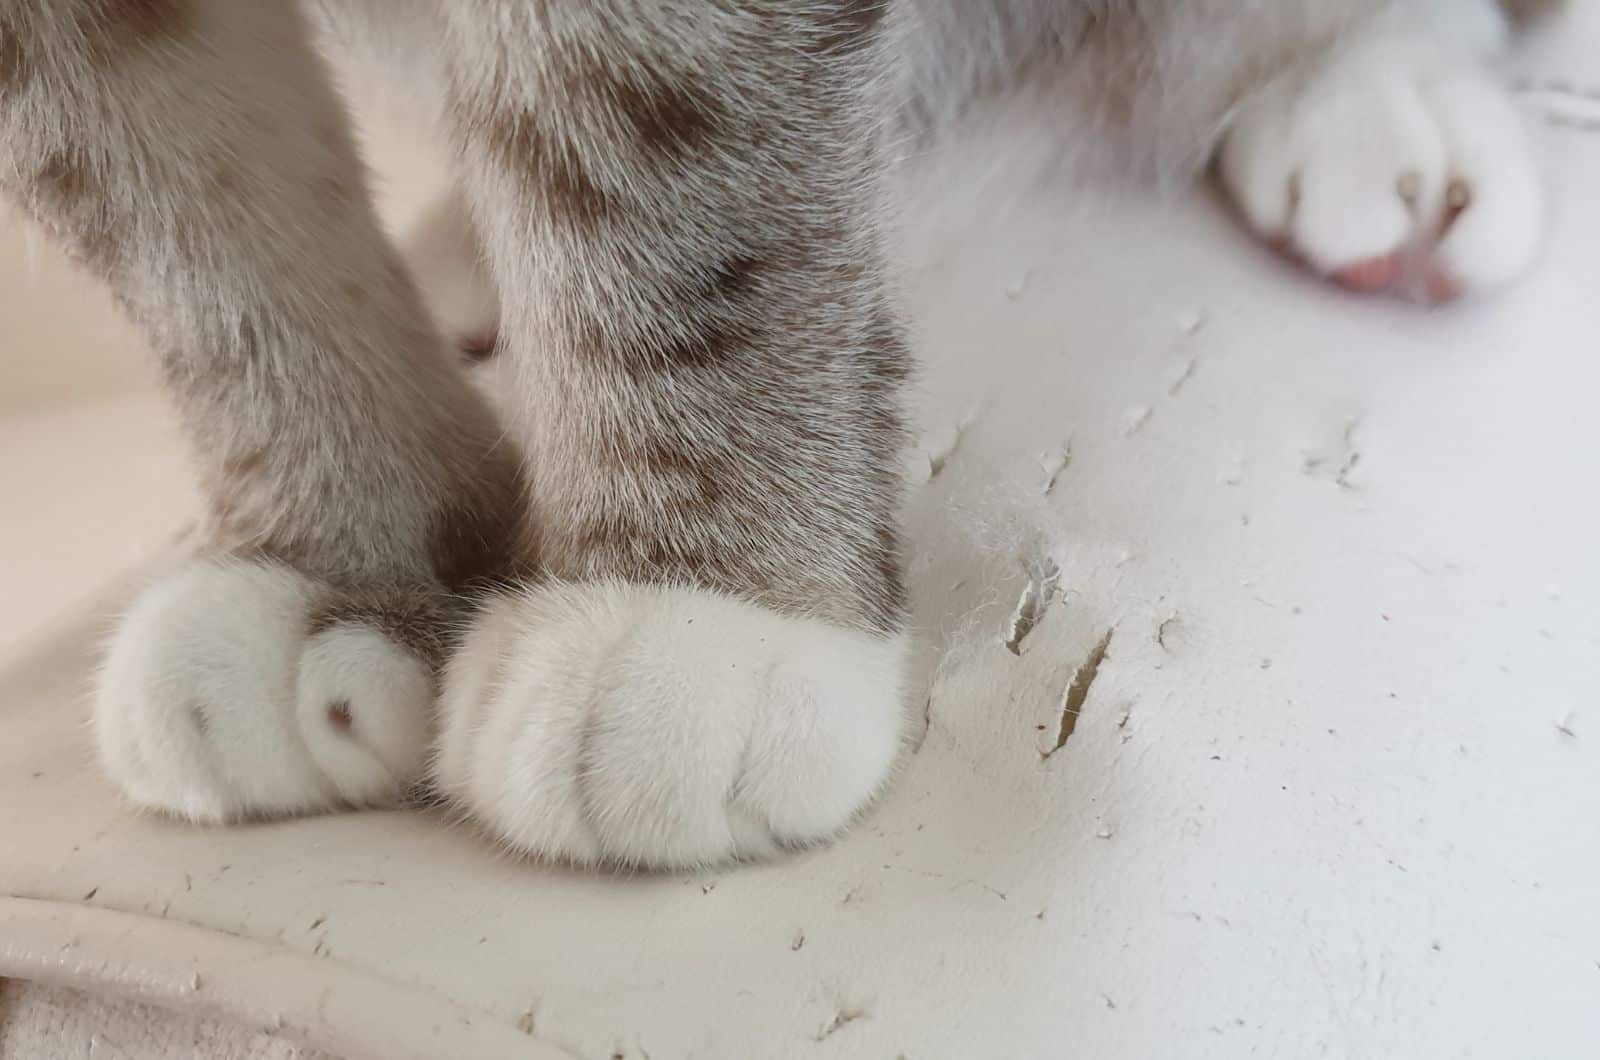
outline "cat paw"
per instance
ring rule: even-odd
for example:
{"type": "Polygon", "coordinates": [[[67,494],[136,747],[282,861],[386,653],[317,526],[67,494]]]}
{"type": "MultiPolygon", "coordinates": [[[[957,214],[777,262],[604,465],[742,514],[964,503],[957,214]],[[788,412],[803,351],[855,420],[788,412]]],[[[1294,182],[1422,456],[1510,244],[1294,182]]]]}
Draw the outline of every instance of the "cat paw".
{"type": "Polygon", "coordinates": [[[686,868],[759,857],[832,839],[848,827],[886,782],[901,745],[904,639],[848,630],[697,589],[605,583],[537,587],[495,598],[481,612],[446,672],[435,773],[442,791],[510,848],[562,862],[656,868],[686,868]]]}
{"type": "Polygon", "coordinates": [[[134,804],[196,822],[221,822],[395,803],[422,774],[431,732],[434,686],[431,668],[375,626],[355,621],[317,621],[329,595],[322,587],[285,566],[234,560],[205,560],[192,563],[145,589],[122,621],[98,678],[93,724],[102,767],[134,804]]]}
{"type": "Polygon", "coordinates": [[[1313,69],[1279,78],[1243,104],[1224,141],[1218,159],[1221,178],[1247,224],[1260,236],[1346,288],[1362,292],[1389,291],[1437,302],[1490,290],[1517,278],[1531,266],[1543,233],[1543,192],[1521,119],[1506,92],[1480,60],[1394,31],[1352,40],[1313,69]]]}

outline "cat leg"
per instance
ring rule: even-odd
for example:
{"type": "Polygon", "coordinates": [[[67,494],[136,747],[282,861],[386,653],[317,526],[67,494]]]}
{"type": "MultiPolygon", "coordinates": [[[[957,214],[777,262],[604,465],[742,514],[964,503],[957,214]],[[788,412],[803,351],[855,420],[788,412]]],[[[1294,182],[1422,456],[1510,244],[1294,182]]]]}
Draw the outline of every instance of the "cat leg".
{"type": "Polygon", "coordinates": [[[1344,37],[1319,59],[1275,78],[1242,101],[1219,152],[1219,174],[1248,226],[1319,273],[1356,291],[1394,290],[1419,299],[1439,301],[1495,289],[1528,271],[1544,233],[1544,194],[1519,113],[1487,62],[1506,43],[1507,29],[1491,0],[1439,0],[1387,13],[1344,37]]]}
{"type": "MultiPolygon", "coordinates": [[[[352,88],[362,108],[386,121],[441,138],[445,136],[444,106],[448,95],[441,38],[444,16],[436,0],[327,0],[307,7],[318,44],[352,88]]],[[[495,404],[500,390],[491,370],[484,365],[493,358],[498,327],[498,300],[469,208],[458,186],[453,182],[398,235],[398,248],[421,293],[430,316],[445,339],[445,352],[469,365],[469,376],[495,404]]]]}
{"type": "Polygon", "coordinates": [[[497,596],[481,613],[447,672],[436,767],[440,788],[512,849],[569,862],[681,867],[763,855],[832,838],[848,826],[885,783],[901,744],[905,613],[896,547],[901,436],[899,398],[908,356],[885,290],[875,199],[876,8],[851,2],[639,5],[598,2],[518,7],[496,24],[451,7],[452,109],[471,199],[502,299],[501,350],[519,384],[541,556],[552,579],[497,596]]]}
{"type": "Polygon", "coordinates": [[[499,574],[512,553],[522,495],[518,463],[497,446],[498,427],[453,366],[442,359],[414,288],[377,228],[346,118],[293,5],[237,0],[119,3],[106,0],[0,0],[0,187],[105,281],[160,357],[161,375],[179,411],[207,505],[206,553],[149,587],[133,605],[111,643],[95,702],[97,742],[104,767],[134,803],[207,822],[393,801],[421,776],[453,594],[499,574]]]}

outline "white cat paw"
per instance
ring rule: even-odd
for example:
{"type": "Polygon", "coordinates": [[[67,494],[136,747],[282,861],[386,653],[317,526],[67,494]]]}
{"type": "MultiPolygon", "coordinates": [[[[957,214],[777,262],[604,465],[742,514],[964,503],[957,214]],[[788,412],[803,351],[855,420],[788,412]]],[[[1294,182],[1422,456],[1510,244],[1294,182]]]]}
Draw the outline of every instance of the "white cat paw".
{"type": "Polygon", "coordinates": [[[1543,192],[1521,119],[1506,92],[1478,59],[1392,28],[1350,41],[1315,67],[1280,78],[1245,102],[1232,124],[1218,157],[1221,177],[1247,223],[1265,239],[1347,288],[1359,291],[1389,290],[1434,302],[1489,290],[1521,276],[1534,261],[1543,233],[1543,192]]]}
{"type": "Polygon", "coordinates": [[[901,746],[904,637],[886,638],[775,612],[704,590],[619,584],[542,586],[496,598],[485,607],[447,672],[435,773],[442,790],[500,839],[519,851],[560,861],[659,868],[691,867],[762,856],[831,839],[847,828],[885,783],[901,746]]]}
{"type": "Polygon", "coordinates": [[[371,627],[343,622],[314,633],[310,617],[321,593],[317,584],[281,565],[225,560],[195,562],[147,588],[123,619],[99,676],[93,723],[102,766],[134,804],[194,821],[219,822],[393,803],[422,775],[431,729],[434,689],[430,668],[371,627]]]}

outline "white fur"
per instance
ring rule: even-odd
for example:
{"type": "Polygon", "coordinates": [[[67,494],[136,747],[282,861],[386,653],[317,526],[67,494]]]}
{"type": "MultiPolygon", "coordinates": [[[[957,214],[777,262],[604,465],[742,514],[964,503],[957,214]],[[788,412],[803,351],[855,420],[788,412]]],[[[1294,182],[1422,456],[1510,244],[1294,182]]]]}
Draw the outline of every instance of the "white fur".
{"type": "Polygon", "coordinates": [[[110,776],[136,804],[197,821],[215,822],[393,802],[422,774],[434,688],[426,667],[377,633],[361,627],[338,626],[311,636],[306,624],[317,592],[313,583],[281,565],[201,560],[151,585],[134,604],[117,632],[100,676],[94,714],[100,758],[110,776]],[[330,705],[347,702],[351,724],[346,732],[329,717],[330,705]]]}
{"type": "Polygon", "coordinates": [[[442,789],[508,845],[522,852],[570,862],[675,867],[762,856],[836,836],[886,782],[901,743],[904,637],[888,638],[776,612],[704,590],[600,583],[536,587],[496,598],[484,609],[447,674],[435,771],[442,789]]]}
{"type": "Polygon", "coordinates": [[[1298,71],[1270,83],[1242,106],[1220,151],[1220,173],[1249,224],[1266,238],[1281,241],[1315,268],[1328,274],[1391,254],[1430,257],[1437,272],[1465,292],[1485,291],[1520,276],[1535,258],[1543,228],[1543,196],[1521,120],[1481,59],[1498,39],[1492,24],[1428,32],[1394,17],[1348,39],[1309,71],[1298,71]],[[1468,203],[1437,246],[1432,245],[1453,187],[1468,203]]]}

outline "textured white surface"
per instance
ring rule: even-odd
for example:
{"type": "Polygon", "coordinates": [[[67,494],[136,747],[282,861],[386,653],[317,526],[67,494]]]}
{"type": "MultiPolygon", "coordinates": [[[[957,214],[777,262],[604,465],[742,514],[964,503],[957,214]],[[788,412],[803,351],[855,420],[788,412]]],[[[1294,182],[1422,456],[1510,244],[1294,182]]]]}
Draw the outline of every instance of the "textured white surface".
{"type": "Polygon", "coordinates": [[[201,1057],[207,1060],[332,1060],[327,1055],[265,1033],[242,1033],[237,1026],[139,1003],[109,999],[58,986],[19,980],[0,980],[0,1055],[25,1060],[75,1057],[122,1060],[171,1060],[178,1057],[201,1057]]]}
{"type": "MultiPolygon", "coordinates": [[[[224,1015],[353,1055],[549,1055],[653,1057],[1314,1056],[1586,1057],[1600,1052],[1600,582],[1595,281],[1600,261],[1600,138],[1560,126],[1536,133],[1553,191],[1555,238],[1532,279],[1491,302],[1436,313],[1344,296],[1290,272],[1210,203],[1110,202],[1050,186],[1015,202],[979,179],[991,159],[973,145],[929,161],[909,203],[908,294],[922,333],[924,458],[908,516],[922,664],[912,714],[926,736],[875,815],[839,846],[773,865],[707,876],[595,877],[518,863],[426,814],[375,813],[230,829],[199,829],[130,815],[91,766],[82,690],[107,607],[36,638],[0,676],[0,974],[73,982],[224,1015]],[[1004,643],[1028,580],[1056,581],[1015,655],[1004,643]],[[1111,633],[1092,682],[1083,665],[1111,633]],[[1065,700],[1079,708],[1059,750],[1065,700]]],[[[61,469],[107,525],[122,519],[108,463],[61,469]]],[[[5,541],[37,540],[49,476],[34,475],[43,502],[8,500],[5,541]]],[[[1547,73],[1584,77],[1582,38],[1544,59],[1547,73]]],[[[6,584],[28,561],[6,550],[6,584]]]]}

